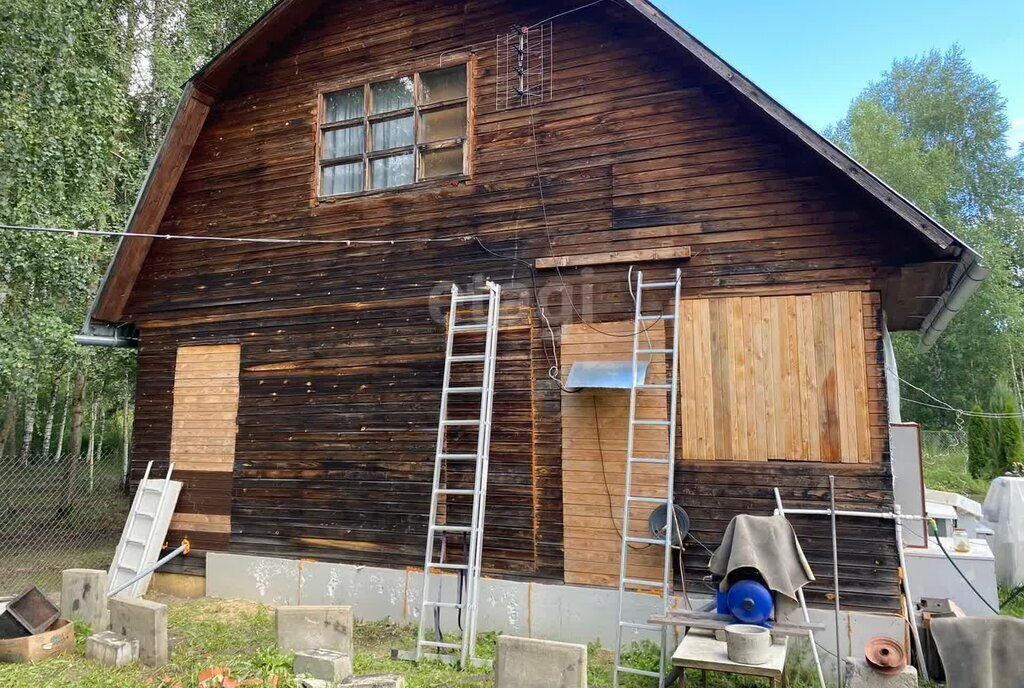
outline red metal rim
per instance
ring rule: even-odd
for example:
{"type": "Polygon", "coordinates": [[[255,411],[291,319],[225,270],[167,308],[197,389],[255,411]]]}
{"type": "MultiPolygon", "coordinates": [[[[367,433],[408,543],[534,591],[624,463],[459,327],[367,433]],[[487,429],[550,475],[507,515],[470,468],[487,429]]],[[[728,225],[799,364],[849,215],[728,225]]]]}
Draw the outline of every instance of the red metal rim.
{"type": "Polygon", "coordinates": [[[865,646],[865,659],[872,668],[885,675],[894,675],[900,673],[907,664],[907,653],[902,645],[891,638],[883,636],[877,636],[870,639],[865,646]]]}

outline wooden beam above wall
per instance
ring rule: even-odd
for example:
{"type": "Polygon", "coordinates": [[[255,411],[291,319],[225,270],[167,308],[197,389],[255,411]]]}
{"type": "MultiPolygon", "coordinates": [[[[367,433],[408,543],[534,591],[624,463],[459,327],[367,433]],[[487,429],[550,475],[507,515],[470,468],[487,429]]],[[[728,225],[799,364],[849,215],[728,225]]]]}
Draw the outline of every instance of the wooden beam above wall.
{"type": "Polygon", "coordinates": [[[623,263],[633,263],[680,259],[687,259],[691,257],[691,246],[674,247],[630,250],[538,258],[535,262],[536,269],[547,269],[623,263]]]}

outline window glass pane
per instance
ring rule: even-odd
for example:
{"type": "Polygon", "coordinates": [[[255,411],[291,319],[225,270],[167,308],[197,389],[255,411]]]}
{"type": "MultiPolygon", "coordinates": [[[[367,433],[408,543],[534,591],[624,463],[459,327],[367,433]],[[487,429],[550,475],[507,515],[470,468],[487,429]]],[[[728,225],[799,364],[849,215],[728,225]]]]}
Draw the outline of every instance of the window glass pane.
{"type": "Polygon", "coordinates": [[[377,151],[406,146],[411,146],[413,142],[413,117],[411,116],[397,118],[374,123],[371,126],[372,132],[372,150],[377,151]]]}
{"type": "Polygon", "coordinates": [[[363,87],[358,87],[348,90],[327,94],[325,98],[325,123],[342,121],[363,116],[363,87]]]}
{"type": "Polygon", "coordinates": [[[460,105],[429,112],[423,112],[421,116],[421,142],[431,142],[462,137],[466,136],[466,105],[460,105]]]}
{"type": "Polygon", "coordinates": [[[348,163],[324,167],[322,172],[321,195],[325,196],[357,192],[363,190],[363,162],[348,163]]]}
{"type": "Polygon", "coordinates": [[[426,179],[463,173],[463,149],[461,145],[456,147],[427,151],[423,151],[421,160],[422,168],[422,178],[426,179]]]}
{"type": "Polygon", "coordinates": [[[412,153],[398,155],[375,159],[371,161],[372,189],[380,189],[414,183],[414,157],[412,153]]]}
{"type": "Polygon", "coordinates": [[[322,156],[324,160],[362,154],[364,147],[364,129],[362,124],[354,126],[324,131],[323,136],[322,156]]]}
{"type": "Polygon", "coordinates": [[[379,114],[413,106],[413,79],[409,77],[402,77],[393,80],[372,84],[371,88],[372,94],[372,114],[379,114]]]}
{"type": "Polygon", "coordinates": [[[421,73],[422,103],[426,104],[466,97],[466,65],[461,65],[451,68],[421,73]]]}

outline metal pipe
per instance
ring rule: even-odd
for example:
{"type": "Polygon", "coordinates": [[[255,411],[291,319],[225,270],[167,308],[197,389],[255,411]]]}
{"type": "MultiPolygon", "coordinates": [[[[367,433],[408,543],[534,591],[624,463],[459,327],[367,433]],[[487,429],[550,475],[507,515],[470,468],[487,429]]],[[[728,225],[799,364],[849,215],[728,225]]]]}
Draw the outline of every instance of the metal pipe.
{"type": "Polygon", "coordinates": [[[894,505],[895,515],[895,529],[896,543],[900,568],[900,576],[907,607],[906,619],[909,625],[911,634],[915,647],[918,661],[917,666],[920,673],[926,683],[929,679],[923,649],[916,622],[916,615],[913,610],[913,603],[903,546],[902,519],[899,505],[894,505]]]}
{"type": "Polygon", "coordinates": [[[837,673],[837,685],[842,688],[843,684],[843,666],[842,653],[840,647],[840,620],[841,622],[839,579],[837,533],[835,497],[835,475],[830,475],[829,480],[831,535],[833,562],[833,584],[834,602],[837,673]]]}
{"type": "MultiPolygon", "coordinates": [[[[813,630],[808,629],[808,637],[819,681],[820,688],[827,688],[823,673],[822,667],[813,630]]],[[[802,587],[797,590],[798,599],[803,613],[804,619],[807,624],[811,623],[810,617],[802,587]]],[[[777,512],[784,517],[786,515],[778,488],[773,488],[777,506],[777,512]]]]}
{"type": "MultiPolygon", "coordinates": [[[[928,675],[924,660],[923,649],[916,624],[916,617],[912,610],[913,604],[903,546],[903,528],[902,521],[907,520],[927,520],[926,516],[902,514],[899,505],[894,505],[894,512],[868,512],[835,510],[835,515],[866,518],[876,518],[894,521],[901,582],[903,594],[907,601],[907,613],[904,619],[910,628],[912,638],[918,658],[918,669],[921,676],[927,681],[928,675]]],[[[776,487],[776,494],[778,507],[776,512],[784,516],[788,514],[832,516],[833,509],[820,510],[816,509],[793,509],[783,512],[776,487]]]]}
{"type": "Polygon", "coordinates": [[[191,547],[187,537],[180,546],[158,561],[138,573],[134,577],[117,588],[108,593],[108,597],[113,597],[124,590],[146,577],[171,560],[183,553],[187,553],[191,547]]]}
{"type": "MultiPolygon", "coordinates": [[[[927,516],[915,515],[905,515],[900,513],[886,512],[867,512],[857,511],[835,510],[836,515],[842,517],[850,517],[873,518],[892,520],[927,520],[927,516]]],[[[783,515],[818,515],[829,516],[833,513],[831,509],[787,509],[783,515]]],[[[777,508],[776,513],[780,512],[777,508]]]]}
{"type": "Polygon", "coordinates": [[[138,340],[133,338],[124,337],[117,335],[104,336],[94,335],[81,334],[73,336],[73,340],[76,344],[88,346],[108,347],[119,348],[135,348],[138,344],[138,340]]]}

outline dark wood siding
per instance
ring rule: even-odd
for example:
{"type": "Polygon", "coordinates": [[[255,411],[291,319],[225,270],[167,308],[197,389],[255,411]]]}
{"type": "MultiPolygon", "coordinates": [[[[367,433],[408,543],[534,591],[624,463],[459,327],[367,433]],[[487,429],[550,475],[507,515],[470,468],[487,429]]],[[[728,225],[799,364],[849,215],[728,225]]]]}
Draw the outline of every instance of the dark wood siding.
{"type": "MultiPolygon", "coordinates": [[[[246,236],[406,239],[476,236],[452,243],[381,246],[273,246],[195,242],[155,242],[125,312],[141,329],[134,470],[167,456],[174,354],[179,344],[236,340],[242,345],[241,398],[230,540],[209,547],[398,566],[421,562],[443,353],[443,326],[430,316],[453,280],[465,286],[492,278],[504,285],[507,327],[501,334],[486,565],[494,573],[540,579],[562,579],[560,389],[549,380],[553,342],[536,306],[539,295],[557,340],[559,325],[576,319],[563,294],[592,322],[621,320],[633,314],[624,265],[529,272],[535,257],[689,245],[694,255],[684,264],[683,289],[689,297],[878,290],[898,265],[925,259],[921,241],[889,223],[845,181],[811,161],[781,130],[746,110],[676,45],[612,2],[566,16],[554,23],[552,99],[536,106],[496,112],[494,38],[514,23],[530,23],[568,8],[570,4],[428,0],[327,2],[314,19],[237,77],[227,94],[214,103],[161,226],[160,232],[246,236]],[[313,200],[316,90],[324,80],[361,79],[474,45],[473,175],[469,180],[318,203],[313,200]]],[[[764,514],[775,481],[788,499],[823,502],[819,483],[828,468],[807,463],[730,464],[680,466],[680,493],[706,545],[714,545],[730,514],[746,508],[764,514]]],[[[866,608],[896,609],[892,534],[854,529],[842,532],[842,556],[871,574],[847,582],[875,580],[879,592],[858,598],[866,608]]],[[[843,503],[879,509],[891,503],[885,463],[842,469],[843,503]]],[[[878,361],[871,366],[873,422],[885,423],[878,361]]],[[[696,578],[704,556],[690,548],[687,566],[696,578]]],[[[675,266],[669,262],[645,266],[653,275],[675,266]]],[[[811,558],[817,569],[824,562],[815,539],[811,558]]],[[[193,480],[186,492],[205,489],[193,480]]]]}

